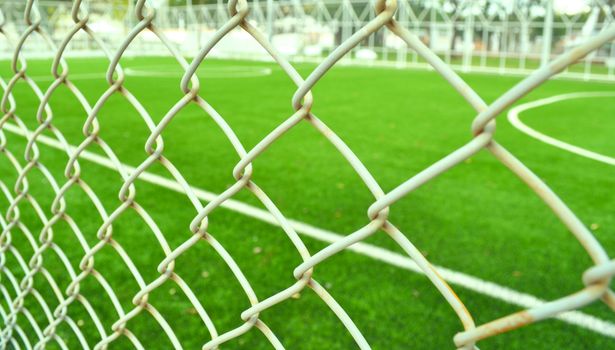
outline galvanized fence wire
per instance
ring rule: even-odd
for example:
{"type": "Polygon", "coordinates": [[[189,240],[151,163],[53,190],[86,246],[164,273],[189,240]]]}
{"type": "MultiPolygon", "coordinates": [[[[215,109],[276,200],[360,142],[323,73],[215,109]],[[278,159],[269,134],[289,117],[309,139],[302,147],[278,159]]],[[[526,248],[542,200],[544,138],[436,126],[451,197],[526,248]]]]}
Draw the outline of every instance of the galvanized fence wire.
{"type": "MultiPolygon", "coordinates": [[[[109,51],[90,26],[87,10],[81,0],[72,2],[73,28],[57,47],[42,25],[34,0],[28,0],[25,6],[24,20],[28,27],[13,45],[12,76],[7,80],[0,78],[2,91],[0,129],[0,151],[14,167],[19,177],[11,189],[0,176],[0,189],[10,204],[0,219],[0,268],[2,279],[0,291],[7,305],[0,305],[0,313],[3,323],[0,335],[1,348],[43,349],[52,341],[64,349],[69,348],[56,330],[63,322],[68,325],[84,349],[105,349],[120,337],[125,337],[138,349],[145,348],[130,328],[132,319],[145,312],[156,321],[176,349],[183,348],[169,321],[147,299],[155,289],[170,283],[177,285],[192,305],[211,337],[202,349],[213,349],[255,328],[262,332],[275,349],[285,348],[277,336],[260,318],[260,313],[308,288],[313,290],[340,320],[362,350],[371,346],[344,309],[312,275],[316,266],[349,246],[381,231],[389,235],[418,265],[459,317],[464,329],[453,337],[458,349],[474,349],[480,340],[578,308],[601,299],[615,310],[615,298],[609,284],[615,272],[615,263],[587,228],[555,193],[519,160],[494,139],[496,117],[534,88],[597,48],[615,38],[615,26],[608,27],[598,35],[530,75],[491,104],[487,103],[416,36],[393,19],[397,9],[397,0],[375,0],[376,16],[339,46],[304,79],[274,47],[263,33],[249,23],[250,11],[246,0],[228,0],[229,19],[189,63],[154,24],[155,11],[140,0],[132,10],[138,21],[116,52],[109,51]],[[389,207],[411,192],[482,150],[486,149],[533,190],[571,232],[595,263],[582,276],[585,288],[571,295],[477,326],[463,303],[430,263],[403,233],[395,227],[389,214],[389,207]],[[469,141],[387,193],[343,140],[311,111],[313,102],[311,90],[341,58],[383,26],[387,28],[430,64],[476,111],[469,141]],[[368,209],[366,225],[314,254],[310,253],[302,240],[276,205],[252,179],[254,161],[287,132],[300,123],[308,123],[333,145],[355,171],[375,199],[368,209]],[[246,149],[227,122],[201,95],[197,69],[220,40],[238,27],[250,34],[269,54],[297,87],[291,103],[295,112],[251,149],[246,149]],[[276,219],[303,261],[293,272],[296,282],[270,296],[259,298],[234,258],[208,229],[209,215],[241,190],[250,191],[276,219]],[[163,132],[183,108],[195,104],[218,125],[240,158],[233,170],[234,184],[208,203],[202,204],[181,173],[164,154],[163,132]],[[119,62],[127,49],[140,33],[148,30],[155,34],[184,72],[180,86],[183,96],[156,124],[142,104],[124,85],[127,77],[119,62]],[[228,266],[240,284],[251,306],[240,314],[243,324],[235,329],[218,330],[190,286],[175,271],[176,259],[202,241],[206,242],[228,266]],[[171,247],[153,217],[137,202],[135,181],[154,164],[161,164],[184,190],[197,213],[190,224],[192,235],[177,247],[171,247]],[[119,94],[136,110],[151,133],[144,146],[148,157],[130,173],[100,135],[99,112],[111,97],[119,94]],[[67,47],[75,35],[81,32],[87,34],[108,59],[107,89],[92,106],[70,78],[69,66],[64,56],[67,47]],[[144,279],[130,256],[113,236],[113,223],[127,211],[133,211],[148,225],[166,257],[158,265],[159,277],[150,282],[144,279]],[[119,192],[120,205],[110,210],[106,209],[97,195],[81,176],[79,159],[83,152],[97,146],[114,165],[124,182],[119,192]],[[68,88],[84,111],[83,140],[76,148],[71,148],[63,134],[55,125],[49,101],[60,86],[68,88]],[[96,268],[95,255],[107,246],[118,253],[139,287],[131,309],[125,309],[110,284],[96,268]],[[27,62],[21,50],[30,37],[38,35],[57,53],[52,64],[53,81],[45,91],[29,77],[27,62]],[[69,213],[66,192],[79,187],[96,208],[102,222],[96,233],[97,243],[91,247],[85,238],[94,232],[83,232],[69,213]],[[50,132],[64,147],[67,159],[63,180],[59,183],[41,160],[38,140],[43,132],[50,132]],[[118,317],[109,330],[104,327],[98,312],[80,291],[80,285],[86,278],[93,279],[101,286],[118,317]],[[84,251],[78,272],[74,270],[65,252],[54,243],[53,228],[59,222],[66,222],[84,251]],[[23,80],[39,100],[36,117],[39,127],[29,131],[14,96],[15,85],[23,80]],[[29,189],[29,178],[35,170],[41,173],[55,194],[51,208],[43,208],[29,189]],[[69,287],[62,291],[45,265],[46,254],[57,254],[71,280],[69,287]],[[97,339],[88,339],[67,311],[80,303],[96,326],[97,339]],[[27,142],[25,156],[19,157],[8,148],[4,127],[10,123],[25,133],[27,142]],[[19,207],[25,205],[32,206],[44,228],[38,235],[28,229],[28,223],[21,219],[19,207]],[[34,277],[42,275],[58,301],[51,305],[34,286],[34,277]],[[23,236],[32,247],[33,255],[25,256],[11,242],[16,235],[23,236]],[[30,324],[37,340],[34,344],[19,323],[19,319],[30,324]],[[24,306],[26,297],[39,305],[37,309],[24,306]],[[46,324],[39,324],[33,314],[45,314],[46,324]],[[6,264],[9,253],[19,262],[18,266],[6,264]],[[18,281],[16,271],[25,277],[18,281]]],[[[0,34],[9,42],[4,17],[0,12],[0,34]]]]}

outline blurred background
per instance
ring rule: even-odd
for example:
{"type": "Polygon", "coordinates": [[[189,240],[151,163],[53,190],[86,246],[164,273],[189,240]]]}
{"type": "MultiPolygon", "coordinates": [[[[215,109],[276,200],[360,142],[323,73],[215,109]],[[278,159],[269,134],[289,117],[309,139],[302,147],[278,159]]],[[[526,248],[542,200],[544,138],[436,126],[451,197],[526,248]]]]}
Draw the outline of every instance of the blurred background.
{"type": "MultiPolygon", "coordinates": [[[[544,64],[552,57],[570,49],[612,24],[615,11],[615,0],[398,0],[399,6],[396,16],[403,25],[417,33],[425,43],[448,63],[463,71],[494,72],[504,74],[524,74],[544,64]]],[[[251,22],[269,35],[270,39],[279,50],[294,61],[318,61],[374,16],[374,0],[251,0],[251,22]]],[[[157,10],[156,23],[185,56],[192,56],[229,17],[226,3],[221,0],[153,0],[148,3],[157,10]]],[[[409,66],[428,67],[415,53],[408,50],[401,40],[382,28],[377,34],[369,37],[343,60],[347,64],[409,66]]],[[[133,0],[92,0],[87,3],[91,26],[111,49],[118,46],[137,20],[131,10],[133,0]]],[[[615,80],[615,44],[610,43],[587,57],[581,62],[567,69],[564,75],[584,79],[615,80]]],[[[268,60],[269,56],[243,30],[235,30],[216,47],[210,57],[268,60]]],[[[58,43],[74,25],[70,15],[71,1],[50,1],[40,0],[38,8],[44,25],[58,43]]],[[[8,21],[7,32],[22,33],[24,0],[4,0],[0,5],[8,21]]],[[[167,51],[150,32],[139,35],[138,41],[129,47],[129,54],[163,55],[167,51]]],[[[100,55],[85,33],[79,32],[70,45],[70,54],[85,56],[100,55]]],[[[39,50],[46,45],[31,45],[29,55],[50,56],[54,53],[39,50]]],[[[11,51],[3,47],[7,43],[0,43],[0,53],[6,57],[11,51]]]]}

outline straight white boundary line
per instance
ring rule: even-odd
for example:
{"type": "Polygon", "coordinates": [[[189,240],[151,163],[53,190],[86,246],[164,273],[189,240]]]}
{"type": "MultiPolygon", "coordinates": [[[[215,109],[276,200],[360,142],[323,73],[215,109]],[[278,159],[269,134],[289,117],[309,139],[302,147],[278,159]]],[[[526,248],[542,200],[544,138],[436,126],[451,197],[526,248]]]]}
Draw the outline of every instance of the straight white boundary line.
{"type": "Polygon", "coordinates": [[[578,92],[558,95],[533,101],[528,103],[521,104],[511,109],[508,114],[508,120],[513,126],[522,132],[540,141],[575,154],[604,163],[615,166],[615,158],[607,156],[576,146],[554,138],[544,134],[524,124],[520,119],[520,113],[530,109],[570,99],[606,97],[615,97],[615,92],[578,92]]]}
{"type": "MultiPolygon", "coordinates": [[[[446,281],[477,293],[524,308],[534,308],[547,302],[529,294],[524,293],[469,275],[439,266],[435,266],[439,273],[446,281]]],[[[409,257],[369,244],[360,242],[346,248],[357,253],[394,266],[414,272],[422,274],[422,270],[409,257]]],[[[558,315],[556,318],[572,325],[578,326],[602,335],[615,338],[615,324],[611,322],[577,311],[571,311],[558,315]]],[[[272,215],[267,211],[233,199],[229,199],[220,205],[225,208],[276,226],[280,226],[272,215]]],[[[332,243],[342,239],[342,235],[313,226],[302,222],[290,219],[289,223],[298,233],[327,243],[332,243]]],[[[185,193],[181,185],[174,180],[144,171],[138,178],[144,181],[180,193],[185,193]]],[[[112,160],[88,151],[81,152],[81,158],[110,169],[116,170],[112,160]]],[[[44,135],[40,135],[37,139],[38,142],[57,149],[64,150],[60,142],[44,135]]],[[[199,199],[206,201],[211,201],[216,198],[217,194],[197,188],[191,187],[199,199]]],[[[5,130],[20,136],[26,137],[25,133],[15,125],[6,122],[0,130],[5,130]]],[[[129,174],[136,169],[133,167],[123,164],[129,174]]],[[[71,145],[71,152],[75,152],[75,147],[71,145]]]]}
{"type": "MultiPolygon", "coordinates": [[[[255,65],[230,65],[223,68],[221,73],[219,68],[214,72],[203,72],[203,78],[212,79],[231,79],[259,77],[272,75],[273,71],[272,67],[263,67],[255,65]]],[[[146,65],[142,66],[133,66],[124,68],[125,75],[130,76],[144,78],[175,78],[179,79],[183,76],[183,71],[174,72],[172,69],[177,67],[170,65],[155,65],[149,66],[146,65]]],[[[106,72],[98,73],[83,73],[71,74],[71,80],[92,80],[99,79],[103,82],[106,78],[106,72]]],[[[55,77],[48,75],[42,76],[28,76],[33,80],[42,82],[55,80],[55,77]]]]}
{"type": "MultiPolygon", "coordinates": [[[[235,78],[246,78],[267,76],[272,74],[273,69],[269,67],[264,67],[253,65],[228,65],[230,66],[219,67],[214,71],[207,71],[203,69],[197,70],[197,74],[201,73],[204,79],[218,78],[222,79],[235,78]]],[[[181,67],[170,65],[155,65],[149,66],[146,65],[142,66],[134,66],[123,69],[126,75],[139,77],[150,78],[166,77],[167,78],[180,78],[184,75],[184,70],[179,70],[181,67]]]]}

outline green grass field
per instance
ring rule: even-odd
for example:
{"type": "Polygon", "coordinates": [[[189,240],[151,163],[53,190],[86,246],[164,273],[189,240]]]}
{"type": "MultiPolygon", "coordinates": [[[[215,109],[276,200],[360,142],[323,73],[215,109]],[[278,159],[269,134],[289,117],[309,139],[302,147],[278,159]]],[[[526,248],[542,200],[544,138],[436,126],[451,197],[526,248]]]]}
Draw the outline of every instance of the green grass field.
{"type": "MultiPolygon", "coordinates": [[[[487,151],[482,152],[392,205],[390,218],[433,263],[548,300],[582,289],[581,275],[592,263],[575,239],[535,195],[487,151]]],[[[434,72],[337,66],[314,88],[314,113],[345,141],[387,192],[471,139],[470,125],[475,113],[453,89],[434,72]]],[[[452,337],[463,328],[457,317],[426,277],[347,250],[316,266],[314,276],[346,310],[374,349],[454,349],[452,337]]],[[[271,198],[286,217],[341,234],[348,234],[368,223],[366,211],[374,199],[337,150],[309,124],[302,121],[254,162],[254,180],[271,198]]],[[[615,168],[540,143],[513,128],[501,115],[495,137],[546,181],[594,232],[607,251],[615,254],[615,168]]],[[[248,150],[293,113],[290,102],[295,89],[289,78],[272,63],[208,60],[201,70],[202,96],[225,118],[248,150]],[[271,75],[239,78],[214,73],[256,67],[271,68],[271,75]]],[[[237,261],[261,300],[295,283],[291,272],[302,260],[282,229],[220,207],[211,214],[209,230],[237,261]]],[[[218,194],[233,184],[232,170],[239,158],[211,118],[193,105],[181,111],[164,132],[165,154],[192,185],[218,194]]],[[[175,272],[188,282],[221,334],[242,324],[240,313],[250,305],[236,278],[210,245],[202,241],[177,260],[175,272]]],[[[320,298],[307,288],[299,295],[260,314],[288,349],[346,349],[357,348],[348,332],[320,298]]],[[[527,112],[526,122],[540,131],[607,155],[614,155],[615,103],[612,99],[573,100],[527,112]]],[[[615,339],[557,320],[548,320],[479,342],[480,349],[615,349],[615,339]]],[[[134,109],[117,93],[100,111],[101,136],[125,164],[137,166],[148,157],[143,147],[150,133],[134,109]]],[[[142,181],[136,184],[136,201],[153,216],[173,249],[192,236],[188,226],[196,212],[185,196],[142,181]]],[[[211,337],[185,295],[169,280],[148,298],[170,323],[185,349],[199,349],[211,337]]],[[[156,268],[165,256],[149,228],[131,209],[115,221],[113,236],[133,259],[147,283],[159,276],[156,268]]],[[[157,122],[180,97],[179,72],[175,78],[128,76],[125,84],[157,122]]],[[[115,251],[108,246],[96,255],[96,268],[109,282],[127,311],[132,309],[131,299],[139,291],[134,279],[115,251]]],[[[83,142],[82,125],[87,115],[64,86],[52,96],[53,123],[74,146],[83,142]]],[[[82,160],[82,178],[96,191],[109,213],[119,205],[118,192],[123,182],[116,172],[82,160]]],[[[453,285],[479,325],[517,311],[520,307],[453,285]]],[[[102,59],[67,59],[73,76],[100,72],[100,78],[73,80],[92,105],[108,86],[103,77],[107,62],[102,59]]],[[[83,192],[74,187],[67,195],[67,209],[92,246],[97,242],[95,234],[102,221],[83,192]]],[[[146,311],[127,324],[147,349],[171,349],[169,339],[146,311]]],[[[524,101],[575,91],[613,91],[613,84],[553,80],[531,93],[524,101]]],[[[462,76],[489,103],[519,81],[519,77],[466,75],[462,76]]],[[[109,333],[117,316],[101,286],[91,276],[81,284],[81,292],[93,304],[109,333]]],[[[14,90],[18,114],[31,130],[36,128],[37,97],[23,81],[14,90]]],[[[69,257],[75,271],[84,252],[65,222],[54,224],[54,241],[69,257]]],[[[49,216],[54,191],[36,168],[28,173],[31,193],[49,216]]],[[[40,158],[61,185],[67,157],[65,153],[40,144],[40,158]]],[[[180,72],[169,58],[134,58],[121,61],[124,67],[144,70],[153,69],[180,72]]],[[[256,328],[225,345],[223,349],[270,349],[269,343],[256,328]]],[[[82,305],[74,302],[67,313],[78,322],[92,347],[101,339],[82,305]]],[[[45,265],[64,291],[70,279],[57,255],[49,249],[44,255],[45,265]]],[[[28,61],[28,71],[45,91],[50,84],[50,61],[28,61]]],[[[43,225],[26,201],[19,206],[22,221],[37,237],[43,225]]],[[[7,147],[24,165],[25,138],[4,131],[7,147]]],[[[0,154],[0,180],[12,189],[18,175],[4,154],[0,154]]],[[[583,312],[615,323],[615,315],[600,302],[584,308],[583,312]]],[[[58,303],[41,273],[33,284],[53,309],[58,303]]],[[[13,230],[12,241],[27,260],[33,252],[20,230],[13,230]]],[[[401,254],[401,249],[381,232],[366,241],[401,254]]],[[[29,295],[25,304],[43,327],[48,323],[35,298],[29,295]]],[[[78,348],[77,340],[65,322],[57,330],[71,349],[78,348]]],[[[6,265],[20,281],[24,276],[13,254],[6,253],[6,265]]],[[[261,208],[262,204],[245,189],[233,198],[261,208]]],[[[328,244],[302,236],[312,255],[328,244]]],[[[22,313],[17,321],[34,342],[37,337],[22,313]]],[[[0,76],[6,81],[11,75],[9,61],[0,61],[0,76]]],[[[110,349],[131,349],[130,341],[121,336],[110,349]]],[[[306,77],[314,66],[302,63],[296,67],[306,77]]],[[[158,163],[147,170],[170,178],[158,163]]],[[[1,197],[0,211],[4,217],[9,201],[1,197]]],[[[12,293],[4,274],[0,282],[12,293]]],[[[95,145],[87,150],[103,154],[95,145]]]]}

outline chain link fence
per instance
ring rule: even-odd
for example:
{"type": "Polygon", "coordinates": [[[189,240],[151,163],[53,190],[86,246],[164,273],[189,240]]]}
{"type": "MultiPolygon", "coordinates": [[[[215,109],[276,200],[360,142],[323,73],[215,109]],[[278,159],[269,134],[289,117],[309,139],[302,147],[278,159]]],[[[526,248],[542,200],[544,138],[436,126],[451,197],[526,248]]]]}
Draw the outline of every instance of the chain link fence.
{"type": "Polygon", "coordinates": [[[566,68],[615,38],[615,27],[604,28],[599,34],[535,71],[489,105],[418,37],[395,20],[397,0],[375,1],[374,18],[355,31],[338,46],[305,78],[274,48],[267,35],[251,24],[248,3],[244,0],[228,0],[228,18],[189,62],[154,23],[155,11],[142,0],[138,0],[131,12],[138,21],[115,50],[111,50],[90,26],[88,12],[81,0],[73,0],[71,14],[74,24],[58,46],[48,34],[34,0],[28,0],[24,7],[23,22],[25,29],[14,43],[6,29],[13,26],[0,12],[0,34],[12,49],[12,76],[1,78],[0,152],[14,167],[19,176],[12,188],[0,177],[0,188],[10,205],[2,210],[0,244],[1,295],[5,302],[0,309],[2,349],[42,349],[54,342],[64,349],[69,348],[57,330],[60,325],[67,324],[83,349],[106,349],[123,336],[136,348],[144,348],[140,339],[130,330],[133,319],[143,313],[151,315],[177,350],[183,347],[174,331],[179,320],[165,318],[147,297],[163,285],[174,284],[184,293],[211,337],[202,349],[213,349],[247,332],[260,331],[276,350],[285,348],[274,332],[259,316],[262,312],[287,301],[299,292],[310,289],[328,306],[361,349],[370,349],[368,341],[344,309],[312,275],[317,266],[348,247],[382,230],[418,265],[458,316],[463,327],[453,340],[458,349],[475,349],[477,342],[601,300],[615,310],[615,296],[609,287],[615,264],[594,236],[557,195],[527,167],[494,139],[496,117],[529,92],[566,68]],[[482,325],[475,324],[472,315],[438,272],[405,235],[394,224],[395,218],[388,209],[402,198],[483,149],[487,150],[530,188],[568,229],[595,263],[581,276],[586,288],[537,307],[509,315],[482,325]],[[467,143],[388,192],[384,191],[361,161],[337,134],[312,112],[314,100],[311,90],[343,57],[379,30],[386,30],[400,39],[449,83],[477,111],[467,143]],[[373,196],[373,203],[367,210],[368,224],[313,255],[277,206],[252,179],[254,161],[283,135],[299,124],[308,124],[329,141],[346,160],[373,196]],[[195,72],[219,41],[238,27],[250,35],[270,56],[297,86],[291,101],[295,112],[251,149],[246,149],[226,120],[200,94],[201,82],[195,72]],[[289,266],[297,281],[269,297],[257,296],[235,259],[208,229],[210,214],[241,190],[250,191],[275,218],[303,261],[297,266],[289,266]],[[197,106],[218,125],[240,158],[232,173],[235,183],[208,203],[202,203],[182,174],[164,154],[163,136],[172,119],[188,105],[197,106]],[[125,85],[126,76],[120,61],[140,32],[152,32],[184,71],[180,88],[183,96],[157,123],[125,85]],[[243,323],[235,329],[218,329],[187,282],[174,271],[177,259],[205,241],[230,268],[252,305],[240,314],[243,323]],[[153,217],[137,202],[135,181],[154,165],[163,166],[181,187],[197,212],[189,226],[192,235],[176,248],[170,245],[153,217]],[[120,96],[139,113],[150,132],[145,148],[149,157],[133,169],[127,169],[100,135],[99,112],[112,96],[120,96]],[[107,88],[92,106],[72,81],[65,55],[66,49],[76,35],[87,35],[108,58],[107,88]],[[147,225],[167,257],[156,262],[159,278],[147,281],[135,266],[133,259],[113,236],[114,223],[129,210],[135,211],[147,225]],[[105,209],[97,194],[83,178],[79,161],[93,145],[104,151],[104,156],[124,181],[118,196],[122,203],[112,210],[105,209]],[[74,148],[55,124],[49,101],[60,87],[66,87],[85,111],[84,139],[74,148]],[[129,308],[123,307],[116,292],[98,269],[95,258],[103,248],[115,250],[140,287],[129,308]],[[55,52],[52,68],[53,82],[44,90],[29,76],[27,59],[21,48],[35,36],[55,52]],[[72,188],[80,188],[94,205],[103,223],[96,231],[97,243],[89,246],[85,237],[94,233],[80,228],[67,211],[67,192],[72,188]],[[46,150],[39,146],[43,132],[50,132],[66,153],[65,178],[58,182],[40,156],[46,150]],[[105,292],[116,320],[111,328],[104,327],[99,315],[101,310],[94,308],[79,288],[85,279],[97,281],[105,292]],[[77,270],[73,270],[66,253],[54,242],[53,229],[60,222],[67,223],[84,250],[77,270]],[[36,129],[28,130],[14,98],[15,87],[22,80],[37,98],[36,129]],[[55,195],[51,208],[43,208],[29,191],[33,171],[39,171],[55,195]],[[45,253],[53,250],[65,264],[69,287],[63,291],[47,269],[45,253]],[[95,325],[97,337],[88,337],[67,311],[80,303],[95,325]],[[30,232],[18,209],[25,204],[33,207],[44,229],[38,234],[30,232]],[[22,157],[10,150],[6,135],[10,128],[27,136],[26,152],[22,157]],[[50,306],[33,283],[36,276],[43,276],[58,301],[50,306]],[[25,235],[34,253],[27,256],[12,244],[14,235],[25,235]],[[29,323],[36,334],[26,334],[20,322],[29,323]],[[46,323],[40,324],[32,314],[45,313],[46,323]],[[9,254],[19,261],[18,265],[6,264],[9,254]],[[38,309],[26,306],[25,299],[33,300],[38,309]],[[18,269],[25,277],[16,279],[18,269]]]}

